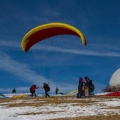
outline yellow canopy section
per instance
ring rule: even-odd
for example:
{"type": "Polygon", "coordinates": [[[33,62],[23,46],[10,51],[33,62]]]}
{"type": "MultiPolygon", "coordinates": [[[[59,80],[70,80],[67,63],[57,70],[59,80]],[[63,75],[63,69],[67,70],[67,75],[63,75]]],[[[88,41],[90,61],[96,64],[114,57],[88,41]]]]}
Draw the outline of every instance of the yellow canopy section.
{"type": "Polygon", "coordinates": [[[36,27],[30,30],[23,38],[21,43],[22,49],[23,51],[27,52],[32,46],[38,42],[39,42],[47,38],[52,37],[58,35],[62,35],[66,34],[78,36],[82,41],[82,44],[87,45],[87,44],[86,40],[84,36],[81,32],[81,31],[76,28],[75,27],[65,23],[55,22],[51,22],[53,23],[44,24],[36,27]]]}

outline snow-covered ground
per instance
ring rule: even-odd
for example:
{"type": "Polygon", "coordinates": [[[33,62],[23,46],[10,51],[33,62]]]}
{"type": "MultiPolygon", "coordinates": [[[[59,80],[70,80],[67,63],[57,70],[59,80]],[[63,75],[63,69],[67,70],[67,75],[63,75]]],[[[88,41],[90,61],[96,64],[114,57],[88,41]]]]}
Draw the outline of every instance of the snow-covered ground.
{"type": "MultiPolygon", "coordinates": [[[[120,98],[112,98],[102,99],[98,97],[90,97],[86,98],[84,97],[79,99],[75,97],[66,97],[66,99],[76,101],[78,102],[74,103],[76,102],[62,103],[57,104],[53,103],[49,103],[42,106],[28,106],[27,104],[23,107],[24,106],[16,106],[8,107],[8,105],[13,104],[24,103],[34,103],[35,98],[33,99],[11,99],[11,101],[7,102],[9,101],[0,102],[0,120],[49,120],[59,118],[71,117],[84,116],[100,115],[115,114],[119,114],[120,116],[120,109],[115,109],[113,108],[118,107],[120,108],[120,98]],[[82,102],[80,101],[90,101],[90,103],[88,102],[88,104],[82,104],[82,102]]],[[[38,97],[40,102],[45,102],[46,99],[55,99],[53,98],[46,98],[38,97]]],[[[64,100],[62,97],[59,97],[59,99],[63,99],[64,100]]],[[[3,99],[2,97],[1,100],[3,99]]],[[[7,99],[9,98],[4,98],[7,99]]]]}

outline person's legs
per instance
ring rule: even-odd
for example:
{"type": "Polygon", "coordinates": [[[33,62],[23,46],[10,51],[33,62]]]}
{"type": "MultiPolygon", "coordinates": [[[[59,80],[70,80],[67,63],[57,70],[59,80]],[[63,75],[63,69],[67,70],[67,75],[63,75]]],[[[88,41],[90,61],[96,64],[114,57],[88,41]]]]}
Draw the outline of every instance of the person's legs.
{"type": "Polygon", "coordinates": [[[31,92],[31,96],[33,96],[33,89],[31,92]]]}
{"type": "Polygon", "coordinates": [[[36,98],[36,91],[34,94],[36,98]]]}
{"type": "Polygon", "coordinates": [[[35,89],[34,91],[33,89],[32,96],[34,95],[36,97],[35,89]]]}
{"type": "Polygon", "coordinates": [[[82,97],[83,94],[82,85],[80,88],[80,94],[82,97]]]}
{"type": "Polygon", "coordinates": [[[77,98],[80,98],[83,94],[82,90],[82,86],[80,86],[79,85],[78,90],[77,98]]]}
{"type": "Polygon", "coordinates": [[[47,91],[45,89],[45,95],[47,98],[47,91]]]}
{"type": "Polygon", "coordinates": [[[47,92],[47,96],[50,97],[50,96],[47,92]]]}
{"type": "Polygon", "coordinates": [[[88,97],[89,95],[89,91],[88,87],[85,87],[85,96],[88,97]]]}

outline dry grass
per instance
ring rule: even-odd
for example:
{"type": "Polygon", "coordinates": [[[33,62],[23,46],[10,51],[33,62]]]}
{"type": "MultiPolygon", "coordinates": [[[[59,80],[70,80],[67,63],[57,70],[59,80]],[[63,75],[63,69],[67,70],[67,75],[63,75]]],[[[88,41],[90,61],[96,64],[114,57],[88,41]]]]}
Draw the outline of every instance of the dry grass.
{"type": "Polygon", "coordinates": [[[30,97],[19,98],[19,103],[18,101],[17,103],[15,98],[11,98],[5,99],[7,98],[3,99],[0,99],[0,102],[1,105],[6,105],[8,107],[19,107],[17,106],[21,107],[28,106],[32,106],[36,107],[45,105],[50,104],[55,104],[70,103],[74,103],[75,106],[82,105],[84,106],[92,103],[96,101],[92,100],[92,101],[88,99],[89,100],[75,99],[77,97],[72,97],[62,96],[60,97],[54,97],[50,98],[40,97],[35,97],[37,98],[33,97],[34,98],[30,97]],[[1,103],[5,103],[3,104],[1,104],[1,103]],[[20,102],[21,101],[23,102],[20,102]]]}
{"type": "MultiPolygon", "coordinates": [[[[56,105],[54,104],[70,103],[75,103],[72,105],[77,106],[84,106],[89,105],[95,102],[97,102],[96,99],[93,98],[97,98],[97,100],[102,101],[113,99],[113,97],[112,97],[106,96],[96,96],[88,97],[88,99],[84,99],[82,98],[78,99],[77,100],[75,96],[67,97],[69,96],[63,96],[57,97],[58,96],[50,98],[40,97],[27,97],[19,98],[19,102],[18,103],[18,99],[14,98],[6,98],[0,99],[0,105],[6,105],[8,107],[17,107],[32,106],[36,107],[45,105],[49,104],[53,104],[56,105]]],[[[114,98],[120,98],[120,97],[114,97],[114,98]]],[[[120,107],[116,108],[116,109],[120,109],[118,108],[120,107]]]]}
{"type": "Polygon", "coordinates": [[[93,116],[88,116],[80,117],[68,118],[64,118],[52,119],[53,120],[120,120],[120,115],[116,114],[114,115],[110,115],[104,116],[106,115],[93,116]]]}
{"type": "MultiPolygon", "coordinates": [[[[93,104],[93,103],[98,101],[102,101],[113,100],[111,99],[116,98],[120,99],[120,97],[116,97],[102,96],[93,96],[86,98],[88,99],[83,98],[85,97],[78,99],[74,96],[75,97],[61,96],[59,97],[53,97],[49,98],[41,97],[25,97],[17,99],[15,98],[8,98],[0,99],[0,106],[5,105],[3,106],[10,107],[19,107],[32,106],[37,107],[46,105],[50,104],[55,105],[57,105],[65,103],[72,103],[73,106],[87,106],[93,104]]],[[[54,120],[97,120],[95,119],[100,120],[120,120],[120,115],[112,113],[108,114],[107,116],[103,115],[93,116],[89,116],[69,118],[65,118],[51,119],[54,120]]],[[[20,114],[18,115],[29,115],[46,114],[53,114],[58,112],[62,114],[62,112],[64,112],[64,110],[62,111],[52,111],[36,112],[20,114]]],[[[105,109],[120,109],[120,106],[116,106],[118,107],[111,107],[105,109]]]]}

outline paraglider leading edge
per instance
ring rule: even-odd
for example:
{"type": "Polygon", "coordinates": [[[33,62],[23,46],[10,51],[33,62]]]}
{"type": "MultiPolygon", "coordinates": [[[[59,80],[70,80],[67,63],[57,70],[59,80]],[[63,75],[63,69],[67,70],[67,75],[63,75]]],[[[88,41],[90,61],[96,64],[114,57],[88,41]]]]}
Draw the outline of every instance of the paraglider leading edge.
{"type": "Polygon", "coordinates": [[[39,42],[47,38],[52,37],[57,35],[61,35],[66,34],[78,36],[81,40],[83,45],[87,45],[87,42],[84,36],[81,32],[81,31],[76,28],[75,27],[65,23],[55,22],[52,23],[44,24],[36,27],[32,29],[24,36],[22,40],[21,45],[23,51],[28,52],[28,51],[32,46],[38,42],[39,42]]]}

